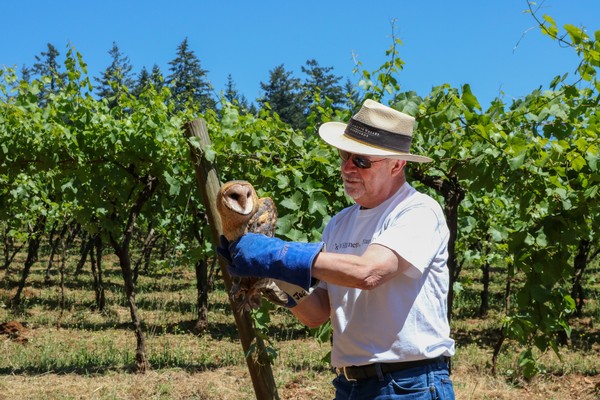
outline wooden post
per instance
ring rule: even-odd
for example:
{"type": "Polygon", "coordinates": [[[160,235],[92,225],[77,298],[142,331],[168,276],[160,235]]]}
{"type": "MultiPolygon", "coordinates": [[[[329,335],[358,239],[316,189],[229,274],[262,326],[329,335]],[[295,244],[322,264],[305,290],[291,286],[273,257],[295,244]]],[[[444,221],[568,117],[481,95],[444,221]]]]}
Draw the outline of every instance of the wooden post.
{"type": "MultiPolygon", "coordinates": [[[[220,217],[216,208],[216,196],[221,185],[216,168],[204,156],[204,149],[211,143],[204,119],[197,119],[185,124],[185,134],[187,138],[195,137],[199,139],[200,148],[189,143],[198,187],[200,191],[202,201],[205,206],[210,226],[214,246],[217,247],[222,231],[220,217]]],[[[251,317],[248,312],[238,312],[230,297],[230,301],[244,353],[248,356],[251,345],[256,341],[256,347],[259,357],[245,356],[257,400],[279,399],[273,374],[270,363],[259,356],[266,353],[264,343],[255,333],[251,317]]],[[[231,290],[232,282],[227,269],[227,265],[219,256],[219,262],[227,292],[231,290]]]]}

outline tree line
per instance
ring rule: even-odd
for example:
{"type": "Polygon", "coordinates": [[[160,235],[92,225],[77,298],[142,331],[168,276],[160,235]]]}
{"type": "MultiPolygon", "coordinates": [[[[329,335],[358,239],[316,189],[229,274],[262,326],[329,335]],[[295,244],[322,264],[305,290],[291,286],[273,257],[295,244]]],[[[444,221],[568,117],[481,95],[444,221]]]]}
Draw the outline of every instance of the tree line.
{"type": "MultiPolygon", "coordinates": [[[[269,81],[259,83],[263,94],[253,101],[248,100],[245,95],[238,91],[234,79],[230,73],[227,77],[226,87],[218,93],[208,79],[209,71],[203,68],[200,60],[185,38],[177,47],[175,58],[168,62],[169,68],[165,75],[156,63],[150,69],[145,66],[136,74],[128,56],[123,53],[115,41],[108,53],[110,57],[110,65],[94,77],[94,95],[99,98],[110,99],[112,106],[125,91],[138,97],[147,85],[152,85],[158,90],[168,86],[175,107],[180,110],[194,106],[202,113],[218,106],[222,99],[239,106],[240,110],[256,115],[260,109],[267,108],[278,115],[285,122],[297,129],[304,129],[308,124],[306,120],[312,109],[318,105],[315,100],[317,93],[321,99],[328,98],[335,108],[354,108],[359,100],[359,92],[349,79],[335,74],[332,67],[323,67],[314,59],[308,59],[301,69],[305,79],[295,77],[294,72],[285,68],[284,64],[276,65],[269,73],[269,81]]],[[[47,49],[34,57],[36,61],[32,66],[22,66],[20,70],[21,78],[26,81],[43,77],[48,78],[38,94],[40,102],[47,101],[48,94],[56,93],[62,89],[67,71],[61,63],[61,53],[53,43],[47,43],[47,49]]]]}

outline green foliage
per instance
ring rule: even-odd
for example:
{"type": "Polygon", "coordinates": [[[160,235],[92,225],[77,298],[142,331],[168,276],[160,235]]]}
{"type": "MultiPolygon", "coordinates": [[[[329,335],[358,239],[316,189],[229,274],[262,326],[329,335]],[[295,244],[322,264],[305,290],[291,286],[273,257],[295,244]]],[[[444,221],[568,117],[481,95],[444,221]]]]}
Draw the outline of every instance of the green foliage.
{"type": "MultiPolygon", "coordinates": [[[[298,89],[273,86],[268,106],[255,115],[225,101],[217,112],[209,100],[207,83],[188,80],[183,73],[185,64],[196,68],[198,80],[205,74],[184,40],[168,77],[173,90],[161,87],[159,79],[146,77],[152,84],[139,85],[133,96],[125,85],[113,80],[116,96],[96,100],[82,55],[68,48],[63,74],[36,77],[33,81],[21,80],[13,70],[0,70],[0,221],[6,238],[23,239],[40,216],[53,221],[74,221],[90,234],[101,233],[105,238],[122,239],[132,211],[139,207],[135,228],[142,232],[152,228],[171,248],[176,261],[161,260],[163,271],[170,271],[170,262],[187,263],[213,254],[208,228],[199,214],[203,208],[196,196],[194,175],[181,127],[202,109],[213,142],[204,154],[219,167],[221,181],[240,179],[251,181],[261,196],[272,196],[279,212],[277,234],[289,240],[317,241],[331,216],[348,204],[339,179],[339,162],[334,150],[319,139],[317,129],[323,121],[347,121],[354,110],[339,108],[339,98],[316,87],[309,115],[298,121],[307,104],[293,110],[290,102],[275,103],[277,93],[298,89]],[[153,189],[145,202],[138,201],[151,185],[153,189]],[[60,86],[50,86],[53,78],[59,77],[60,86]]],[[[588,86],[569,84],[567,74],[557,76],[545,90],[538,90],[507,105],[498,97],[484,110],[468,84],[456,89],[447,84],[436,87],[425,97],[400,89],[398,76],[404,67],[398,49],[401,43],[395,36],[386,54],[389,60],[373,72],[357,70],[364,97],[383,101],[417,119],[412,151],[433,157],[434,163],[408,166],[414,184],[441,200],[454,234],[452,248],[453,287],[465,291],[471,279],[460,274],[462,265],[481,267],[489,265],[499,268],[507,285],[506,306],[501,321],[504,335],[524,347],[520,362],[521,373],[528,378],[540,371],[532,349],[559,351],[559,338],[572,332],[568,322],[576,306],[569,287],[574,273],[573,256],[581,240],[600,246],[600,234],[594,228],[600,219],[599,122],[599,85],[596,74],[600,64],[600,32],[591,37],[581,29],[567,24],[563,35],[553,19],[546,16],[539,22],[543,33],[556,40],[569,43],[581,59],[577,77],[588,86]]],[[[254,314],[260,340],[267,340],[270,306],[254,314]]],[[[330,71],[312,64],[315,83],[330,71]]],[[[331,327],[325,326],[317,334],[327,342],[331,327]]],[[[293,83],[282,69],[277,84],[293,83]]],[[[272,361],[277,352],[269,346],[268,361],[272,361]]]]}
{"type": "Polygon", "coordinates": [[[363,78],[359,81],[359,85],[364,91],[364,98],[378,101],[382,101],[386,97],[394,97],[400,94],[400,86],[396,75],[403,69],[404,61],[400,58],[398,48],[402,44],[401,40],[396,37],[392,34],[393,43],[385,53],[389,60],[387,61],[376,70],[372,72],[365,70],[360,70],[362,63],[358,62],[354,72],[360,72],[363,78]]]}
{"type": "Polygon", "coordinates": [[[252,182],[261,196],[272,197],[278,209],[278,227],[277,234],[292,240],[318,240],[322,230],[334,211],[339,210],[346,202],[338,196],[341,189],[339,183],[330,177],[337,175],[338,164],[332,150],[321,141],[316,134],[310,135],[294,130],[273,116],[263,113],[259,118],[246,114],[240,114],[236,107],[224,103],[220,123],[212,120],[209,126],[213,142],[212,151],[219,166],[222,181],[242,179],[252,182]]]}
{"type": "Polygon", "coordinates": [[[254,342],[250,346],[245,356],[248,358],[253,357],[257,358],[260,362],[268,362],[272,365],[278,354],[276,349],[272,343],[268,333],[271,322],[270,314],[275,307],[273,304],[267,301],[263,301],[260,308],[251,311],[253,321],[256,335],[254,342]],[[262,346],[257,345],[259,341],[263,342],[262,346]]]}

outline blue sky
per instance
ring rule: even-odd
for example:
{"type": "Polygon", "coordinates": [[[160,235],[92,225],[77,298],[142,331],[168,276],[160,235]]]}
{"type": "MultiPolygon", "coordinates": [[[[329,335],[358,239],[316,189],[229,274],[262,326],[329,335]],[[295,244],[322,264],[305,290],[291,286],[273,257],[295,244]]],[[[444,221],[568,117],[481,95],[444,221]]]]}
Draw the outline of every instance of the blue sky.
{"type": "MultiPolygon", "coordinates": [[[[539,32],[532,17],[526,12],[526,0],[416,0],[276,1],[131,0],[75,1],[20,0],[2,2],[3,37],[0,41],[0,65],[11,67],[32,66],[36,58],[50,42],[64,55],[69,42],[79,51],[88,65],[90,76],[96,76],[110,64],[109,50],[115,41],[138,73],[144,65],[150,70],[155,63],[168,76],[168,62],[174,58],[177,47],[185,37],[208,73],[208,78],[217,92],[224,90],[227,76],[231,74],[239,92],[252,102],[261,94],[260,82],[268,82],[269,72],[281,63],[297,77],[302,78],[301,67],[309,59],[316,59],[321,66],[334,68],[333,72],[356,82],[358,78],[352,71],[358,59],[367,70],[373,70],[386,61],[385,51],[391,46],[392,21],[395,20],[395,34],[403,43],[399,50],[406,66],[399,76],[402,90],[413,90],[422,95],[429,93],[432,87],[445,83],[457,87],[468,82],[484,107],[495,97],[501,95],[508,99],[522,96],[541,86],[546,88],[554,75],[573,73],[579,61],[573,50],[562,47],[539,32]]],[[[600,28],[600,0],[544,0],[540,13],[551,15],[561,27],[567,23],[585,27],[590,35],[600,28]]]]}

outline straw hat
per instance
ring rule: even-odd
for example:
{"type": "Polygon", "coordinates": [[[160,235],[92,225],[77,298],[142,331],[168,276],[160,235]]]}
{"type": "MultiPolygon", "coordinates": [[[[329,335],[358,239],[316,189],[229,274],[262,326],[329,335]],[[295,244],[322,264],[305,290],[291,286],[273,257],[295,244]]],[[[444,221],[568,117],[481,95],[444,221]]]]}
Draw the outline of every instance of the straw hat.
{"type": "Polygon", "coordinates": [[[418,162],[431,162],[431,158],[410,153],[410,147],[412,140],[412,135],[415,118],[372,100],[368,99],[363,104],[361,108],[351,119],[348,124],[337,122],[329,122],[322,124],[319,130],[320,137],[329,144],[337,148],[351,153],[372,156],[376,156],[418,162]]]}

